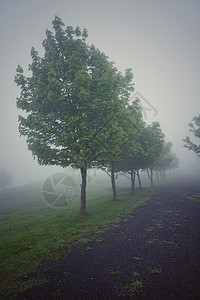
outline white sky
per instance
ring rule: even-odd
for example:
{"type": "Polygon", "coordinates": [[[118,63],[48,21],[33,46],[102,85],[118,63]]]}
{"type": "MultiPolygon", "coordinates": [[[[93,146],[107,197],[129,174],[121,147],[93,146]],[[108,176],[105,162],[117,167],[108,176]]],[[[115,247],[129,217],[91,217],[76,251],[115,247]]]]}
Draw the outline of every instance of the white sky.
{"type": "Polygon", "coordinates": [[[19,137],[17,120],[19,113],[16,108],[16,98],[20,93],[14,82],[14,77],[19,63],[25,70],[30,62],[30,50],[33,45],[42,54],[41,45],[44,38],[46,28],[52,30],[51,23],[55,15],[59,16],[66,25],[78,26],[82,28],[87,28],[89,35],[88,43],[93,44],[108,55],[110,59],[115,62],[117,68],[122,71],[129,67],[133,68],[135,87],[158,112],[154,118],[152,111],[147,112],[147,122],[159,121],[168,141],[173,142],[173,148],[180,160],[183,169],[200,168],[200,160],[195,158],[194,154],[182,147],[182,140],[188,133],[188,124],[194,116],[200,113],[199,89],[200,81],[200,0],[194,0],[79,0],[0,0],[0,34],[1,44],[0,49],[1,53],[0,58],[0,166],[8,169],[16,179],[16,183],[40,178],[60,168],[39,167],[27,150],[25,139],[19,137]]]}

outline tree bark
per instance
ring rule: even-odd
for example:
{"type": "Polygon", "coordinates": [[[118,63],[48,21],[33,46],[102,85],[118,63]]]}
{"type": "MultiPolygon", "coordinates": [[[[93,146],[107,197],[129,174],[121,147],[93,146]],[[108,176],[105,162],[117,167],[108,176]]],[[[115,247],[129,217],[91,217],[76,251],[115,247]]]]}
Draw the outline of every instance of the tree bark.
{"type": "Polygon", "coordinates": [[[157,182],[159,183],[159,172],[157,170],[156,174],[157,178],[157,182]]]}
{"type": "Polygon", "coordinates": [[[114,202],[117,198],[117,194],[115,180],[114,168],[114,164],[112,161],[111,166],[111,181],[112,185],[113,197],[114,202]]]}
{"type": "Polygon", "coordinates": [[[137,175],[138,179],[139,189],[143,188],[142,187],[141,182],[139,171],[139,170],[137,170],[137,175]]]}
{"type": "Polygon", "coordinates": [[[86,213],[86,187],[87,171],[87,167],[83,167],[85,168],[81,168],[81,175],[82,179],[81,190],[81,201],[80,212],[82,213],[86,213]]]}
{"type": "Polygon", "coordinates": [[[131,170],[131,189],[133,195],[135,191],[135,170],[131,170]]]}
{"type": "Polygon", "coordinates": [[[153,179],[153,171],[154,170],[150,169],[151,179],[151,186],[154,186],[153,179]]]}
{"type": "Polygon", "coordinates": [[[147,169],[147,173],[151,183],[151,187],[154,186],[153,181],[153,170],[151,169],[147,169]]]}

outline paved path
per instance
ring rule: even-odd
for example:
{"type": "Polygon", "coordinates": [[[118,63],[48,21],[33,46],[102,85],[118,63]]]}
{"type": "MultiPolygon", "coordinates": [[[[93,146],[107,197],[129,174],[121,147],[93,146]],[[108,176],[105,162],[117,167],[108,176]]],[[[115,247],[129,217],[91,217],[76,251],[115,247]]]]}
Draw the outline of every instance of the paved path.
{"type": "Polygon", "coordinates": [[[200,190],[194,186],[173,186],[160,188],[159,192],[148,200],[145,205],[139,207],[132,213],[127,216],[127,221],[121,222],[117,228],[111,229],[102,234],[99,242],[95,241],[74,250],[67,256],[54,263],[49,264],[43,272],[48,282],[21,295],[16,299],[45,299],[49,300],[54,299],[98,300],[111,299],[171,300],[200,299],[200,190]]]}

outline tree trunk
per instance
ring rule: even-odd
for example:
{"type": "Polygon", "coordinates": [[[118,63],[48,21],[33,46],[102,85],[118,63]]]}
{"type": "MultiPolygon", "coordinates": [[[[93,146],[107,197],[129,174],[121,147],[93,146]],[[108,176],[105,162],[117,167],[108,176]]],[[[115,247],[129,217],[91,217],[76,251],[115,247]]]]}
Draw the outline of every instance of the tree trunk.
{"type": "Polygon", "coordinates": [[[137,170],[137,174],[139,187],[140,190],[142,186],[141,185],[141,181],[140,177],[139,170],[137,170]]]}
{"type": "Polygon", "coordinates": [[[115,182],[114,166],[114,165],[113,161],[111,164],[111,181],[112,185],[113,197],[114,202],[117,198],[117,194],[115,182]]]}
{"type": "Polygon", "coordinates": [[[133,170],[131,170],[131,186],[132,194],[134,194],[135,190],[135,171],[133,170]]]}
{"type": "Polygon", "coordinates": [[[81,190],[81,201],[80,212],[82,213],[86,213],[86,187],[87,171],[87,167],[83,167],[85,168],[81,168],[81,175],[82,179],[81,190]]]}
{"type": "Polygon", "coordinates": [[[147,169],[147,173],[151,183],[151,187],[154,186],[153,181],[153,170],[151,169],[147,169]]]}
{"type": "Polygon", "coordinates": [[[150,169],[151,179],[151,186],[154,186],[153,179],[153,171],[154,170],[150,169]]]}
{"type": "Polygon", "coordinates": [[[159,172],[157,170],[156,174],[157,178],[157,182],[159,183],[159,172]]]}

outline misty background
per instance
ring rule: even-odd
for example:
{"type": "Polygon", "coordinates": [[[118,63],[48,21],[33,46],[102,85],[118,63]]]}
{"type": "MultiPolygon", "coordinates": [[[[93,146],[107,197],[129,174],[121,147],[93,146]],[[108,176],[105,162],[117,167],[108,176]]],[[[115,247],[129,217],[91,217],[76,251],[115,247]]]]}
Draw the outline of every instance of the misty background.
{"type": "Polygon", "coordinates": [[[196,0],[119,0],[75,0],[0,0],[0,36],[1,40],[0,73],[0,168],[5,168],[15,178],[14,185],[24,184],[33,181],[43,180],[54,172],[64,171],[61,167],[38,166],[37,160],[33,160],[32,154],[28,151],[25,138],[19,136],[18,127],[18,116],[21,112],[16,109],[16,98],[21,94],[14,81],[17,65],[21,65],[26,71],[31,60],[30,53],[32,45],[39,51],[39,55],[43,56],[42,42],[45,37],[45,32],[47,28],[53,31],[51,22],[57,14],[67,26],[71,25],[75,27],[86,28],[89,34],[87,44],[93,44],[107,55],[111,61],[115,61],[115,65],[122,73],[127,68],[132,67],[134,76],[135,91],[140,93],[147,101],[142,100],[142,107],[150,109],[145,111],[146,115],[144,119],[148,124],[154,121],[160,122],[162,130],[166,136],[165,140],[173,142],[173,150],[179,158],[180,167],[176,172],[183,175],[193,173],[199,174],[200,168],[200,160],[191,152],[184,148],[182,139],[186,137],[189,133],[188,123],[200,113],[199,89],[200,75],[200,37],[199,33],[200,25],[200,1],[196,0]],[[151,108],[149,102],[157,112],[156,116],[151,108]]]}

